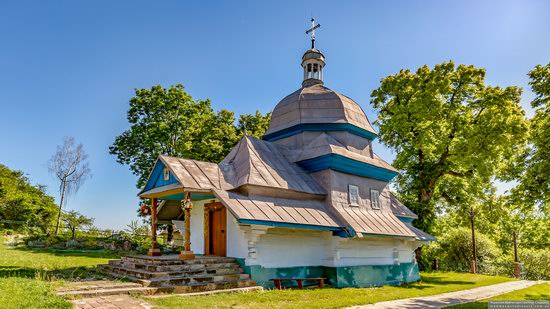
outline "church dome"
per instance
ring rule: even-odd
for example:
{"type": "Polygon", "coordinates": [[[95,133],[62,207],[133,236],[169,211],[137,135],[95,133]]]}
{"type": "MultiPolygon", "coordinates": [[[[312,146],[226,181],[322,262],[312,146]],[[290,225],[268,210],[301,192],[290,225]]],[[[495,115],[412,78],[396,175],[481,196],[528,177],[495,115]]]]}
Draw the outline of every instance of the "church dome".
{"type": "Polygon", "coordinates": [[[323,72],[325,65],[325,57],[322,52],[315,47],[315,30],[321,26],[312,19],[312,27],[305,33],[311,33],[311,47],[303,54],[301,64],[303,71],[303,80],[301,88],[286,97],[276,105],[272,113],[269,127],[263,139],[272,141],[290,136],[306,131],[345,131],[371,140],[376,137],[376,133],[361,107],[351,99],[328,88],[323,85],[323,72]]]}
{"type": "Polygon", "coordinates": [[[376,133],[361,107],[353,100],[324,86],[320,80],[309,80],[305,79],[303,87],[289,95],[277,104],[272,113],[270,124],[266,134],[265,139],[270,140],[275,136],[298,127],[307,128],[318,131],[323,131],[323,127],[328,131],[335,129],[341,130],[347,127],[358,132],[362,131],[367,136],[375,137],[376,133]]]}

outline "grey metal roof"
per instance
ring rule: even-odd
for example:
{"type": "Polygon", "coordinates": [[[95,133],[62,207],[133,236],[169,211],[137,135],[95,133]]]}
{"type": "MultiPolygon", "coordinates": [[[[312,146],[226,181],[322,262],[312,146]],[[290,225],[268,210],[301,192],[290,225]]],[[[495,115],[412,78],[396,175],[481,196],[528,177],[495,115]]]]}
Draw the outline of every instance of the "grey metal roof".
{"type": "Polygon", "coordinates": [[[384,211],[368,209],[363,207],[350,207],[348,203],[333,202],[332,204],[343,218],[347,221],[354,230],[359,233],[408,237],[415,237],[416,235],[400,220],[392,213],[384,211]]]}
{"type": "Polygon", "coordinates": [[[220,168],[224,176],[225,181],[231,186],[228,189],[238,188],[245,185],[254,185],[314,194],[325,195],[326,193],[322,187],[306,172],[296,164],[288,161],[283,152],[287,151],[284,146],[277,145],[266,141],[259,140],[249,136],[245,136],[239,142],[220,164],[220,168]]]}
{"type": "Polygon", "coordinates": [[[396,216],[401,217],[406,217],[416,219],[419,217],[414,213],[402,203],[401,203],[393,193],[390,193],[390,206],[392,211],[396,216]]]}
{"type": "Polygon", "coordinates": [[[300,224],[333,227],[339,227],[344,225],[337,223],[335,219],[329,214],[324,203],[318,200],[297,200],[264,196],[252,195],[248,196],[233,192],[214,189],[214,193],[220,200],[231,212],[237,219],[241,219],[276,222],[295,224],[300,224]]]}
{"type": "Polygon", "coordinates": [[[215,188],[221,188],[225,183],[225,182],[217,164],[206,162],[161,155],[159,158],[165,165],[169,167],[176,178],[185,189],[198,189],[209,190],[215,188]]]}
{"type": "Polygon", "coordinates": [[[435,241],[436,239],[435,237],[415,227],[410,223],[406,223],[406,226],[415,234],[415,238],[419,240],[426,241],[435,241]]]}
{"type": "Polygon", "coordinates": [[[266,135],[300,124],[304,124],[321,123],[325,124],[332,123],[348,123],[371,132],[376,133],[360,106],[351,99],[326,87],[321,84],[317,83],[318,84],[306,85],[283,99],[274,109],[271,118],[270,125],[266,133],[266,135]]]}

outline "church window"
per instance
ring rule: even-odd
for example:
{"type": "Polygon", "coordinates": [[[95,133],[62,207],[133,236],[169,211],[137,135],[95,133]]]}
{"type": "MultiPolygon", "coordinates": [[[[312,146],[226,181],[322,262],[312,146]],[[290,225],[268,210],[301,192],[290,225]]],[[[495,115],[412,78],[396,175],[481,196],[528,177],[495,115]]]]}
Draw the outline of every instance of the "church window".
{"type": "Polygon", "coordinates": [[[349,204],[352,206],[359,206],[359,190],[358,186],[349,184],[351,185],[348,186],[348,194],[349,204]]]}
{"type": "Polygon", "coordinates": [[[380,209],[380,197],[379,199],[380,194],[378,190],[371,189],[371,207],[374,209],[380,209]]]}
{"type": "Polygon", "coordinates": [[[166,181],[168,181],[170,177],[170,172],[168,168],[166,167],[165,167],[163,172],[164,174],[163,180],[164,179],[166,181]]]}

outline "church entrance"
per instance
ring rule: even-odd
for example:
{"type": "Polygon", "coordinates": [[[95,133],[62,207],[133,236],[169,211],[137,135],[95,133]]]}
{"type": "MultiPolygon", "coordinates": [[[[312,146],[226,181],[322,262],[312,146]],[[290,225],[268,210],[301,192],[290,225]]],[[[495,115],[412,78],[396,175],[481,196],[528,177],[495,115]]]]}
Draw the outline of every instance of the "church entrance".
{"type": "Polygon", "coordinates": [[[221,202],[205,203],[205,255],[226,256],[226,209],[221,202]]]}

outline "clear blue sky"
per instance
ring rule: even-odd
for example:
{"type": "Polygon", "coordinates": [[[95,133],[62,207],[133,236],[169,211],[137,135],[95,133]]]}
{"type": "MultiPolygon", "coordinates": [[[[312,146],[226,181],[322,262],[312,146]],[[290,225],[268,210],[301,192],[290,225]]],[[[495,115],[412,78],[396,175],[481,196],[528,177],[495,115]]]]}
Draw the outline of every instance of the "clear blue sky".
{"type": "MultiPolygon", "coordinates": [[[[473,64],[487,69],[487,81],[493,85],[516,85],[528,88],[526,73],[536,65],[550,62],[550,1],[229,1],[223,2],[133,1],[3,1],[0,5],[0,163],[25,171],[33,182],[47,185],[49,193],[57,195],[55,181],[47,172],[47,162],[64,136],[73,136],[86,146],[94,176],[69,203],[67,207],[96,218],[97,225],[103,228],[121,228],[135,218],[136,198],[135,178],[126,166],[119,165],[107,152],[116,135],[127,129],[126,110],[134,88],[182,83],[194,98],[210,98],[215,108],[227,108],[238,113],[269,112],[281,98],[300,87],[301,80],[300,57],[310,44],[305,32],[312,13],[322,25],[317,37],[318,46],[326,56],[325,85],[351,97],[361,104],[371,120],[376,118],[369,101],[369,95],[383,77],[404,68],[414,69],[425,64],[432,65],[451,59],[458,63],[473,64]]],[[[394,154],[377,144],[375,150],[390,162],[394,154]]],[[[531,93],[525,91],[523,105],[528,109],[531,93]]]]}

